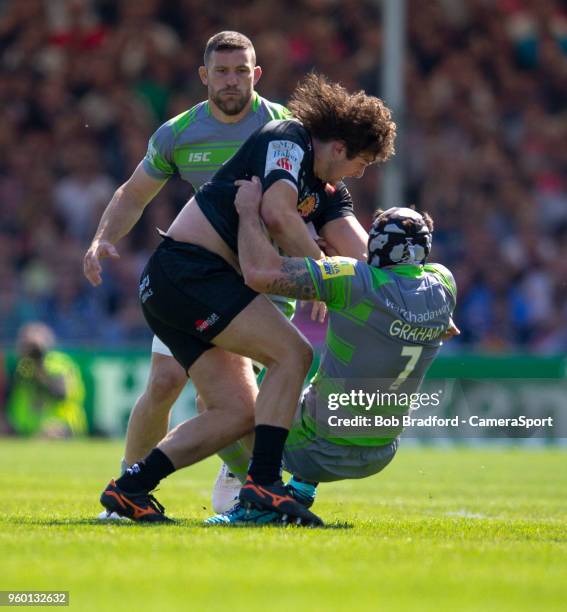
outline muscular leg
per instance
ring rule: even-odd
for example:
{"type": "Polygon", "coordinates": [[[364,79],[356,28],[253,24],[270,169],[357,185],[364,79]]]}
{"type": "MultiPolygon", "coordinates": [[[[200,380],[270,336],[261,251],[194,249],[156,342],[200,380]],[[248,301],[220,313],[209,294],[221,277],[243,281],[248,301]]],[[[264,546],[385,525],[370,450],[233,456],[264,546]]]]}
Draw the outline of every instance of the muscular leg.
{"type": "Polygon", "coordinates": [[[138,398],[130,416],[126,437],[125,461],[129,466],[144,457],[167,433],[171,408],[179,396],[187,381],[187,376],[183,369],[173,357],[153,352],[147,386],[142,395],[138,398]]]}
{"type": "Polygon", "coordinates": [[[233,320],[229,326],[214,339],[215,344],[233,352],[245,354],[264,365],[267,369],[256,401],[255,424],[269,424],[289,429],[295,412],[304,381],[312,361],[312,349],[308,342],[289,322],[280,312],[275,309],[264,296],[258,296],[233,320]]]}
{"type": "Polygon", "coordinates": [[[289,429],[305,377],[312,359],[311,347],[299,332],[262,296],[257,296],[213,341],[217,348],[205,352],[189,369],[189,374],[208,408],[206,412],[174,429],[157,447],[169,457],[176,469],[189,465],[216,452],[251,431],[254,425],[253,405],[256,399],[256,424],[269,424],[289,429]],[[255,378],[249,361],[219,350],[223,349],[253,358],[268,367],[258,397],[255,378]]]}
{"type": "MultiPolygon", "coordinates": [[[[242,482],[244,482],[248,468],[248,466],[254,442],[254,435],[250,433],[233,443],[219,450],[217,454],[227,467],[229,472],[238,478],[242,482]]],[[[198,413],[202,414],[208,409],[200,395],[196,395],[196,404],[198,413]]]]}
{"type": "Polygon", "coordinates": [[[166,454],[177,469],[190,465],[217,452],[251,431],[254,426],[254,405],[258,391],[254,374],[249,360],[243,357],[215,347],[202,354],[189,370],[189,374],[201,398],[201,408],[206,405],[206,410],[175,428],[159,443],[158,448],[166,454]]]}

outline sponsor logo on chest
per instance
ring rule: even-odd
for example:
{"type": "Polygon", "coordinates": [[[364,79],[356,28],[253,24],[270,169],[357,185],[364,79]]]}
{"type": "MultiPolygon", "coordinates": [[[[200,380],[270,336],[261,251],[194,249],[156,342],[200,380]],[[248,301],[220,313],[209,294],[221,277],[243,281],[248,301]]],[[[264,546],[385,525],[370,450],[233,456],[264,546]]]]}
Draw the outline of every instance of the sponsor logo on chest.
{"type": "Polygon", "coordinates": [[[187,161],[190,163],[208,162],[212,161],[211,160],[212,151],[200,151],[198,152],[189,152],[187,161]]]}

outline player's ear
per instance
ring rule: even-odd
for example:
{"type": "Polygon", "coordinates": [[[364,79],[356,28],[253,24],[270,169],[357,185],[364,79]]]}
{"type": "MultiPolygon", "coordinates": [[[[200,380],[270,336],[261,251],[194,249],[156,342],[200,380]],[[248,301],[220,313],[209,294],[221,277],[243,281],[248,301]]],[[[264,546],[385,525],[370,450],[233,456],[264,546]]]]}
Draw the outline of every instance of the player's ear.
{"type": "Polygon", "coordinates": [[[332,151],[335,157],[342,159],[346,158],[347,149],[344,141],[340,140],[333,141],[332,151]]]}
{"type": "Polygon", "coordinates": [[[255,66],[253,71],[254,79],[253,83],[256,85],[260,79],[262,74],[262,68],[259,66],[255,66]]]}
{"type": "Polygon", "coordinates": [[[208,84],[208,72],[206,66],[200,66],[198,70],[199,76],[203,85],[207,86],[208,84]]]}

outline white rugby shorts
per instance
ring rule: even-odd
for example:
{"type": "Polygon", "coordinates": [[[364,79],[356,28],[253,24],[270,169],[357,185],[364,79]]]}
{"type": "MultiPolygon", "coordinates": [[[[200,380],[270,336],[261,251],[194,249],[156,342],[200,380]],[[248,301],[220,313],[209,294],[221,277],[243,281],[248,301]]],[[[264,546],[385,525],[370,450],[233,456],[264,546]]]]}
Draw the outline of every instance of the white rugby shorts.
{"type": "Polygon", "coordinates": [[[166,356],[173,357],[173,356],[169,348],[160,340],[158,336],[154,335],[152,342],[151,352],[159,354],[166,356]]]}

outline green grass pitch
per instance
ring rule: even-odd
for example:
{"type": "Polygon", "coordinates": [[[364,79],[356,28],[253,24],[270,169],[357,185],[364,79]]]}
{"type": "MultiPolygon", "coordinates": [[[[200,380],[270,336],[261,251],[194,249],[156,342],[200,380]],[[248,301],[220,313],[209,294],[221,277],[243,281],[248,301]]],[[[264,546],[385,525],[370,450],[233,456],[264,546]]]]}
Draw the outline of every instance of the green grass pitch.
{"type": "Polygon", "coordinates": [[[365,480],[321,485],[316,509],[329,525],[324,529],[203,527],[201,521],[210,514],[210,489],[219,462],[215,458],[176,474],[163,483],[157,497],[180,522],[172,526],[144,526],[129,524],[100,524],[92,519],[99,513],[98,494],[111,476],[116,475],[122,445],[115,442],[34,442],[2,440],[0,444],[0,485],[2,504],[0,519],[0,590],[70,590],[71,608],[79,610],[270,610],[330,611],[335,610],[480,610],[484,611],[565,610],[567,596],[567,450],[556,449],[481,448],[453,449],[401,446],[398,456],[383,473],[365,480]]]}

